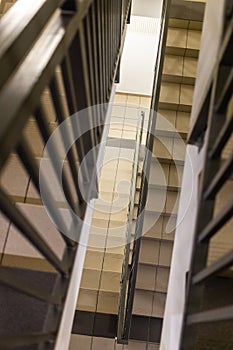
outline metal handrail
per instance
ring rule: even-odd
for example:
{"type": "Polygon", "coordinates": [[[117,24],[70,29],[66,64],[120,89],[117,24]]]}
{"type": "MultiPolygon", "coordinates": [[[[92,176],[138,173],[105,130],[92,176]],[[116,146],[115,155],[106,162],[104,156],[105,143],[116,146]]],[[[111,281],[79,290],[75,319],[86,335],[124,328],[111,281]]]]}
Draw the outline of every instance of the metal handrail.
{"type": "Polygon", "coordinates": [[[122,333],[124,329],[125,323],[126,301],[126,298],[129,280],[130,258],[131,241],[134,236],[132,229],[133,220],[135,204],[135,198],[137,186],[137,181],[139,165],[140,157],[140,151],[142,139],[145,114],[144,111],[141,111],[141,115],[139,116],[137,130],[133,163],[133,168],[131,182],[129,202],[129,208],[127,216],[126,241],[124,253],[124,258],[122,266],[121,284],[119,302],[118,314],[117,337],[119,343],[123,337],[122,333]]]}
{"type": "MultiPolygon", "coordinates": [[[[45,146],[52,133],[47,113],[40,99],[44,91],[48,92],[52,102],[57,124],[61,125],[67,118],[65,111],[67,108],[70,116],[79,111],[70,131],[81,135],[82,127],[80,123],[79,114],[82,109],[98,105],[95,113],[89,112],[87,120],[89,130],[73,143],[67,155],[70,176],[62,173],[62,183],[61,187],[70,206],[78,218],[87,219],[87,204],[96,194],[96,162],[99,158],[99,144],[104,143],[102,138],[105,134],[105,120],[112,88],[123,47],[127,20],[132,0],[106,0],[86,0],[81,2],[77,0],[37,0],[35,4],[27,0],[20,0],[0,20],[0,64],[2,72],[0,79],[0,123],[0,174],[12,151],[16,152],[22,164],[40,196],[40,179],[38,163],[32,149],[32,144],[27,141],[24,135],[25,127],[31,115],[45,146]],[[83,185],[87,194],[84,199],[77,181],[79,166],[91,149],[94,155],[88,169],[82,169],[83,185]],[[61,99],[60,84],[65,88],[61,99]]],[[[62,258],[58,258],[54,251],[56,247],[51,247],[43,237],[38,226],[15,205],[14,200],[1,185],[0,190],[0,210],[17,228],[22,236],[41,254],[54,270],[55,280],[51,296],[44,285],[34,286],[27,280],[21,280],[20,275],[15,278],[15,270],[9,273],[1,266],[0,271],[0,284],[37,300],[42,300],[49,304],[43,328],[40,333],[11,334],[0,334],[0,349],[13,348],[20,345],[25,347],[31,344],[39,344],[45,347],[65,350],[68,346],[78,291],[84,262],[85,248],[70,237],[66,237],[58,228],[56,234],[62,237],[65,244],[62,258]],[[63,313],[68,313],[69,328],[63,313]],[[62,345],[58,342],[62,339],[62,345]]],[[[56,201],[50,190],[50,179],[45,179],[45,192],[48,193],[49,211],[50,216],[62,225],[63,218],[56,205],[56,201]]],[[[83,236],[87,241],[88,233],[85,222],[78,226],[76,220],[72,220],[71,226],[75,237],[83,236]]],[[[59,149],[55,147],[49,149],[53,167],[57,176],[56,168],[60,161],[59,149]]],[[[60,137],[64,146],[70,136],[70,132],[60,137]]]]}
{"type": "Polygon", "coordinates": [[[143,165],[141,184],[140,194],[138,208],[138,218],[136,223],[135,235],[132,256],[132,261],[128,275],[128,288],[125,302],[126,306],[124,325],[124,329],[119,334],[120,338],[116,340],[120,343],[127,343],[130,335],[130,331],[132,315],[134,297],[136,282],[137,271],[143,228],[144,217],[143,212],[146,204],[148,189],[148,180],[154,140],[154,133],[158,108],[163,66],[165,53],[170,8],[171,4],[171,0],[164,0],[162,8],[161,23],[159,38],[159,44],[155,67],[154,82],[153,86],[151,107],[150,112],[148,126],[144,160],[143,165]]]}

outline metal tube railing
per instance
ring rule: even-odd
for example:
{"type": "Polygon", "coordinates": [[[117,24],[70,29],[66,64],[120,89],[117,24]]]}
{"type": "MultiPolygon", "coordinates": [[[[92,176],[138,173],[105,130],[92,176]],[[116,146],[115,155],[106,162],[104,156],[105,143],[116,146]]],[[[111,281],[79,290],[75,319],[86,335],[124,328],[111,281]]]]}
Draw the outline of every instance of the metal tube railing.
{"type": "MultiPolygon", "coordinates": [[[[22,0],[10,9],[0,22],[0,64],[1,68],[0,83],[0,112],[0,172],[1,174],[12,151],[16,153],[40,196],[40,178],[38,162],[32,148],[34,140],[29,141],[25,136],[25,128],[33,115],[33,122],[37,129],[44,148],[52,133],[49,116],[41,101],[42,94],[46,93],[51,100],[55,114],[54,126],[61,126],[67,119],[66,110],[71,115],[89,107],[85,121],[88,130],[82,134],[84,127],[79,113],[71,120],[72,128],[65,129],[60,138],[61,145],[49,148],[47,156],[51,158],[51,167],[54,171],[56,179],[62,180],[59,186],[77,218],[84,219],[87,212],[87,202],[97,195],[96,182],[96,164],[99,147],[105,128],[105,119],[108,108],[108,104],[123,46],[127,19],[130,9],[131,0],[117,0],[87,0],[81,2],[77,0],[39,0],[35,3],[22,0]],[[67,158],[69,177],[63,171],[60,179],[58,172],[62,160],[59,151],[60,146],[67,147],[68,141],[71,147],[67,153],[67,158]],[[93,149],[91,158],[85,165],[85,156],[93,149]],[[85,189],[85,201],[80,186],[85,189]],[[78,180],[79,170],[81,174],[81,185],[78,180]],[[76,141],[74,135],[79,136],[76,141]],[[61,85],[64,89],[61,94],[61,85]],[[97,105],[96,109],[90,108],[97,105]]],[[[65,338],[63,325],[66,319],[63,313],[69,311],[70,324],[75,310],[76,299],[72,301],[72,308],[68,308],[67,296],[79,295],[77,290],[71,292],[70,288],[79,288],[85,253],[85,248],[74,240],[89,234],[85,228],[86,223],[72,217],[68,223],[68,236],[59,227],[65,228],[62,215],[59,209],[63,209],[62,204],[57,205],[56,193],[51,190],[53,180],[46,176],[42,176],[47,199],[49,214],[57,224],[56,237],[63,239],[64,245],[62,256],[55,254],[56,246],[50,246],[37,225],[20,210],[6,190],[0,184],[0,209],[4,214],[17,228],[20,233],[42,257],[51,268],[56,277],[51,295],[45,290],[46,286],[42,284],[38,287],[26,279],[14,278],[15,270],[10,275],[4,267],[0,267],[0,284],[8,287],[14,291],[48,303],[48,307],[45,324],[41,333],[11,334],[2,332],[0,336],[0,349],[37,344],[49,344],[49,348],[59,348],[56,338],[63,341],[62,350],[68,348],[71,324],[65,338]],[[78,271],[73,271],[74,265],[78,271]]]]}
{"type": "Polygon", "coordinates": [[[166,42],[168,27],[169,15],[171,0],[164,0],[162,8],[161,23],[159,38],[159,44],[155,67],[154,82],[153,86],[151,107],[150,112],[147,133],[147,137],[143,165],[141,185],[138,209],[138,217],[136,224],[131,266],[128,275],[128,286],[126,298],[127,299],[121,302],[126,304],[125,308],[124,323],[124,329],[119,331],[118,343],[127,343],[130,335],[130,331],[134,296],[136,281],[137,271],[143,226],[144,215],[141,215],[145,207],[147,198],[148,186],[148,181],[153,147],[154,139],[154,133],[158,108],[159,99],[163,65],[165,52],[166,42]]]}
{"type": "Polygon", "coordinates": [[[130,255],[131,245],[133,241],[134,237],[132,230],[133,218],[134,217],[135,199],[137,182],[140,156],[140,151],[142,139],[145,113],[142,111],[138,121],[137,133],[136,135],[135,150],[134,154],[132,175],[131,182],[129,202],[129,207],[127,220],[126,237],[126,241],[124,253],[124,260],[122,266],[121,286],[120,290],[119,305],[118,315],[117,338],[118,342],[124,339],[124,334],[125,322],[127,293],[129,281],[129,275],[131,262],[130,261],[130,255]]]}

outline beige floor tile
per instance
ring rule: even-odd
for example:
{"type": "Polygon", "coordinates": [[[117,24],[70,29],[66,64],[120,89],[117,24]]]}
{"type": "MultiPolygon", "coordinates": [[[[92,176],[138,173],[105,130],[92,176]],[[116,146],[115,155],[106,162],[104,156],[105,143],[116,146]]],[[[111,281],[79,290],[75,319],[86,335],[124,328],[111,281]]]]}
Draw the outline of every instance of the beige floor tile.
{"type": "Polygon", "coordinates": [[[181,84],[180,102],[181,104],[188,105],[192,105],[194,89],[195,88],[191,85],[189,85],[181,84]]]}
{"type": "Polygon", "coordinates": [[[141,96],[140,101],[140,107],[146,108],[150,109],[151,103],[151,97],[149,96],[141,96]]]}
{"type": "Polygon", "coordinates": [[[126,350],[146,350],[147,348],[147,343],[139,341],[134,341],[130,340],[128,344],[129,345],[124,345],[123,349],[126,350]]]}
{"type": "Polygon", "coordinates": [[[189,25],[189,21],[187,20],[172,18],[170,18],[169,21],[169,27],[178,28],[180,28],[187,29],[189,25]]]}
{"type": "Polygon", "coordinates": [[[163,266],[167,266],[169,267],[171,263],[172,253],[173,246],[172,242],[167,241],[163,241],[161,242],[160,251],[159,260],[159,264],[163,266]]]}
{"type": "Polygon", "coordinates": [[[120,208],[114,212],[111,213],[110,220],[116,221],[120,222],[118,221],[126,222],[128,213],[128,209],[127,207],[122,209],[120,208]]]}
{"type": "Polygon", "coordinates": [[[141,315],[146,316],[151,316],[152,312],[153,298],[153,292],[149,291],[141,290],[136,290],[135,292],[134,299],[133,310],[133,314],[141,315]]]}
{"type": "Polygon", "coordinates": [[[108,218],[107,220],[95,218],[92,218],[92,222],[91,225],[96,228],[107,228],[109,223],[109,222],[108,218]]]}
{"type": "Polygon", "coordinates": [[[173,139],[166,137],[157,137],[159,136],[155,137],[153,147],[153,156],[164,159],[170,160],[172,156],[173,139]]]}
{"type": "Polygon", "coordinates": [[[176,28],[170,28],[168,29],[167,46],[186,48],[187,32],[187,30],[186,29],[176,28]]]}
{"type": "Polygon", "coordinates": [[[161,110],[161,108],[158,112],[156,123],[156,130],[173,131],[174,133],[175,129],[176,119],[176,113],[178,112],[171,110],[161,110]]]}
{"type": "Polygon", "coordinates": [[[113,314],[117,314],[118,312],[118,307],[119,293],[110,292],[100,291],[98,297],[97,312],[113,314]]]}
{"type": "Polygon", "coordinates": [[[108,213],[100,212],[96,210],[94,210],[93,213],[93,218],[95,219],[99,219],[107,221],[109,220],[110,216],[108,213]]]}
{"type": "Polygon", "coordinates": [[[113,132],[114,134],[115,129],[116,130],[120,132],[122,132],[123,128],[123,123],[113,122],[111,122],[109,130],[109,137],[113,137],[111,136],[113,132]]]}
{"type": "Polygon", "coordinates": [[[114,99],[114,103],[118,103],[119,105],[119,103],[124,104],[126,104],[128,95],[126,94],[124,94],[116,93],[114,99]]]}
{"type": "Polygon", "coordinates": [[[104,256],[103,269],[105,271],[111,271],[121,273],[122,271],[123,255],[121,254],[110,254],[106,252],[104,256]]]}
{"type": "Polygon", "coordinates": [[[165,82],[164,81],[161,85],[160,98],[160,102],[178,105],[179,103],[180,88],[180,84],[171,83],[165,82]]]}
{"type": "Polygon", "coordinates": [[[140,289],[149,290],[153,291],[155,287],[156,271],[156,267],[154,266],[150,266],[139,264],[137,272],[137,275],[136,288],[140,289]]]}
{"type": "Polygon", "coordinates": [[[123,139],[136,140],[136,131],[123,131],[122,136],[123,139]]]}
{"type": "Polygon", "coordinates": [[[97,299],[98,291],[94,290],[80,289],[78,298],[77,307],[75,307],[79,310],[88,311],[92,312],[96,311],[97,299]]]}
{"type": "Polygon", "coordinates": [[[118,246],[117,243],[114,241],[113,243],[110,239],[110,241],[108,241],[108,246],[106,248],[106,252],[110,254],[119,254],[123,255],[124,254],[125,246],[121,244],[118,243],[118,246]]]}
{"type": "Polygon", "coordinates": [[[167,293],[167,292],[169,277],[170,270],[166,268],[160,267],[158,267],[157,270],[156,281],[155,290],[158,292],[162,292],[167,293]]]}
{"type": "Polygon", "coordinates": [[[163,223],[162,236],[163,239],[173,241],[174,239],[176,227],[176,221],[177,221],[176,217],[164,217],[163,223]]]}
{"type": "Polygon", "coordinates": [[[111,138],[122,138],[122,130],[113,129],[109,129],[108,137],[111,138]]]}
{"type": "Polygon", "coordinates": [[[186,145],[182,139],[174,139],[173,152],[173,159],[180,161],[184,161],[185,157],[186,145]]]}
{"type": "Polygon", "coordinates": [[[143,231],[143,235],[145,235],[145,237],[157,238],[161,238],[162,227],[163,221],[163,217],[156,216],[154,213],[149,215],[145,213],[143,231]]]}
{"type": "Polygon", "coordinates": [[[197,69],[197,62],[198,62],[197,58],[187,57],[185,57],[184,62],[183,75],[186,76],[195,78],[196,77],[197,69]]]}
{"type": "Polygon", "coordinates": [[[201,35],[201,31],[193,30],[188,30],[187,49],[188,48],[199,50],[200,48],[201,35]]]}
{"type": "Polygon", "coordinates": [[[88,244],[88,248],[89,250],[93,250],[104,251],[104,250],[106,246],[106,235],[100,234],[90,234],[89,237],[88,244]]]}
{"type": "Polygon", "coordinates": [[[183,66],[183,57],[179,56],[171,55],[165,55],[164,65],[163,70],[163,74],[173,75],[178,76],[182,76],[183,66]]]}
{"type": "Polygon", "coordinates": [[[102,268],[103,264],[104,257],[104,253],[102,252],[90,250],[87,250],[85,259],[84,268],[89,269],[98,269],[100,270],[102,268]]]}
{"type": "Polygon", "coordinates": [[[130,118],[138,120],[139,114],[139,108],[137,107],[128,107],[130,106],[126,107],[125,116],[126,118],[130,118]]]}
{"type": "MultiPolygon", "coordinates": [[[[44,208],[40,206],[35,205],[23,204],[19,204],[18,207],[20,211],[22,211],[26,218],[28,218],[33,224],[33,225],[37,230],[50,247],[59,258],[62,258],[65,246],[64,241],[58,233],[55,226],[51,221],[44,208]]],[[[25,239],[13,225],[11,225],[5,251],[7,255],[8,254],[32,257],[37,258],[41,258],[41,254],[25,239]]]]}
{"type": "Polygon", "coordinates": [[[178,206],[179,196],[177,192],[169,191],[167,192],[166,207],[165,209],[167,213],[177,214],[178,208],[178,206]]]}
{"type": "Polygon", "coordinates": [[[101,271],[99,270],[88,269],[84,269],[82,275],[81,284],[81,288],[85,289],[98,290],[99,288],[100,283],[100,279],[101,271]]]}
{"type": "Polygon", "coordinates": [[[79,348],[83,350],[91,350],[92,337],[83,335],[75,334],[71,334],[70,342],[69,346],[69,350],[76,350],[79,348]]]}
{"type": "Polygon", "coordinates": [[[146,210],[154,212],[162,213],[165,209],[167,192],[166,188],[162,189],[152,188],[149,189],[146,205],[146,210]]]}
{"type": "Polygon", "coordinates": [[[160,245],[159,247],[159,242],[155,240],[155,241],[147,239],[143,239],[141,242],[140,256],[139,260],[141,263],[150,264],[157,264],[159,260],[159,251],[160,245]]]}
{"type": "Polygon", "coordinates": [[[127,103],[128,106],[132,105],[137,106],[141,105],[140,104],[140,96],[138,95],[132,95],[128,94],[127,103]]]}
{"type": "Polygon", "coordinates": [[[120,287],[121,273],[118,272],[108,271],[103,270],[101,274],[100,289],[102,291],[118,292],[120,291],[120,287]]]}
{"type": "Polygon", "coordinates": [[[166,186],[168,185],[169,169],[169,165],[167,164],[160,163],[157,161],[151,163],[150,173],[149,182],[150,185],[155,185],[166,186]]]}
{"type": "Polygon", "coordinates": [[[125,236],[123,236],[125,235],[121,236],[117,235],[119,236],[108,235],[107,240],[106,247],[107,249],[114,248],[124,248],[125,244],[125,236]]]}
{"type": "Polygon", "coordinates": [[[176,128],[179,133],[187,133],[189,132],[190,118],[190,114],[185,112],[182,112],[178,111],[177,113],[176,128]]]}
{"type": "Polygon", "coordinates": [[[123,106],[120,104],[114,104],[112,109],[112,113],[111,115],[120,118],[118,117],[123,118],[125,114],[125,106],[123,106]]]}
{"type": "Polygon", "coordinates": [[[169,185],[172,186],[177,187],[181,187],[182,183],[183,171],[183,166],[179,165],[172,165],[170,166],[169,175],[169,185]]]}
{"type": "Polygon", "coordinates": [[[26,195],[27,188],[29,180],[29,177],[18,157],[16,155],[12,154],[9,158],[1,174],[1,180],[0,182],[4,189],[12,196],[14,196],[15,200],[19,200],[23,201],[26,195]]]}
{"type": "Polygon", "coordinates": [[[122,350],[122,344],[121,346],[116,348],[115,345],[115,339],[111,339],[98,337],[93,337],[92,347],[91,350],[122,350]]]}
{"type": "Polygon", "coordinates": [[[154,293],[153,308],[152,315],[153,317],[157,317],[161,318],[165,315],[164,314],[166,299],[166,294],[162,293],[154,293]]]}

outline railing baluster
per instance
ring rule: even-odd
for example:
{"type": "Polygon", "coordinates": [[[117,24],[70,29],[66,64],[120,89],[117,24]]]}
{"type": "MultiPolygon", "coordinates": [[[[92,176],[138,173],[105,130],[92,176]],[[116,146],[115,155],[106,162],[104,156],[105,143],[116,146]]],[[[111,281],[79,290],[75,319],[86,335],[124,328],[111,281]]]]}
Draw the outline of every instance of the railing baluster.
{"type": "Polygon", "coordinates": [[[36,229],[35,229],[31,223],[21,212],[9,199],[5,192],[0,188],[0,208],[5,215],[5,216],[9,218],[12,222],[23,234],[32,244],[51,264],[58,271],[62,274],[66,275],[68,271],[68,267],[63,264],[57,257],[50,247],[47,244],[36,229]]]}
{"type": "MultiPolygon", "coordinates": [[[[31,151],[30,152],[30,147],[27,141],[23,138],[17,149],[19,156],[30,176],[39,194],[40,194],[40,188],[39,167],[35,160],[31,151]]],[[[52,194],[50,189],[49,182],[43,178],[43,187],[46,194],[47,208],[49,212],[57,226],[62,229],[61,234],[62,237],[68,246],[73,247],[75,246],[75,243],[68,239],[64,234],[64,232],[68,232],[68,229],[57,208],[58,205],[53,198],[54,194],[52,194]]],[[[50,158],[54,159],[53,154],[50,158]]],[[[72,201],[71,204],[76,205],[72,201]]],[[[55,167],[55,173],[57,173],[55,167]]],[[[40,175],[43,176],[44,174],[40,175]]]]}

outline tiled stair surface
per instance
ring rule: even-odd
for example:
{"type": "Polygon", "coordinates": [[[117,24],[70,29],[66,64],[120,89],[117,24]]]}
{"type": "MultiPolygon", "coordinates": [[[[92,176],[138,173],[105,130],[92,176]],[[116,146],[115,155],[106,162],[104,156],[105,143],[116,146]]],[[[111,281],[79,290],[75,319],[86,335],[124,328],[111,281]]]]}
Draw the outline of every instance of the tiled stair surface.
{"type": "Polygon", "coordinates": [[[159,112],[156,125],[152,160],[149,179],[149,192],[146,206],[143,232],[138,269],[133,310],[133,315],[137,315],[162,318],[164,313],[172,253],[180,191],[185,153],[185,144],[189,127],[189,121],[192,103],[200,41],[202,24],[198,22],[175,19],[170,19],[169,26],[159,103],[159,112]]]}
{"type": "MultiPolygon", "coordinates": [[[[83,274],[80,292],[77,305],[77,310],[114,314],[118,314],[118,306],[124,249],[130,189],[134,149],[129,149],[122,147],[114,147],[106,146],[105,156],[100,178],[100,198],[96,200],[83,274]]],[[[138,117],[141,109],[148,108],[150,100],[149,98],[131,95],[117,94],[115,98],[111,119],[108,140],[135,140],[136,136],[138,117]]]]}

